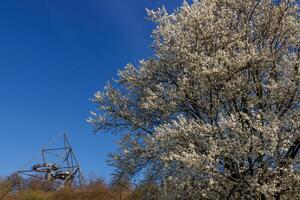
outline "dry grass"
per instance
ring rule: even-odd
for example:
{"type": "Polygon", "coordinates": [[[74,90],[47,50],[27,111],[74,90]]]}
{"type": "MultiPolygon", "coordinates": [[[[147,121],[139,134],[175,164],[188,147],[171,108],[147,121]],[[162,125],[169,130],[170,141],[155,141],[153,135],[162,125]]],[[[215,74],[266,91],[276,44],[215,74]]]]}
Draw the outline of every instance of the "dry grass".
{"type": "Polygon", "coordinates": [[[66,187],[59,189],[55,186],[50,183],[43,181],[31,179],[27,180],[21,179],[18,177],[0,179],[0,200],[132,200],[131,193],[128,188],[115,186],[108,186],[105,182],[101,180],[91,181],[88,185],[81,188],[75,187],[66,187]]]}

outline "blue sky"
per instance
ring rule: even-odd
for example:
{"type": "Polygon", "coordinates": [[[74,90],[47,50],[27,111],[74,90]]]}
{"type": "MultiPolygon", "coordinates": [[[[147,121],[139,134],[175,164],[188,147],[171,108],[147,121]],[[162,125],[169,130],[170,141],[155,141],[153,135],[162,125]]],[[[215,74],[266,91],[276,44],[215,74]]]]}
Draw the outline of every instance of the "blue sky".
{"type": "Polygon", "coordinates": [[[129,62],[136,62],[141,59],[151,56],[152,51],[148,47],[152,42],[150,34],[154,24],[146,19],[145,8],[157,8],[164,4],[169,11],[181,5],[182,0],[71,0],[10,0],[0,2],[0,96],[0,175],[4,176],[17,170],[34,155],[39,151],[42,146],[62,132],[66,131],[68,135],[86,176],[93,173],[108,180],[113,169],[106,165],[107,153],[115,151],[117,138],[108,133],[93,134],[91,126],[85,121],[89,115],[89,111],[95,106],[88,100],[98,90],[102,90],[106,82],[116,76],[117,69],[122,67],[129,62]]]}

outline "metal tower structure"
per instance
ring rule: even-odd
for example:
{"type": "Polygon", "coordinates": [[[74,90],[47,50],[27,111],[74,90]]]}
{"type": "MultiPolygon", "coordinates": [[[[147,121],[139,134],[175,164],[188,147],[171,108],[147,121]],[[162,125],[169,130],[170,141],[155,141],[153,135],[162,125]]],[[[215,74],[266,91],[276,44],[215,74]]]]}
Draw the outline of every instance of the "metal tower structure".
{"type": "Polygon", "coordinates": [[[67,185],[72,186],[70,185],[75,185],[80,187],[85,185],[85,180],[80,167],[66,134],[64,133],[63,135],[57,138],[46,146],[42,148],[38,156],[34,158],[22,167],[17,173],[24,176],[27,176],[45,180],[55,182],[61,187],[67,185]],[[63,143],[58,146],[52,146],[58,139],[62,139],[63,143]]]}

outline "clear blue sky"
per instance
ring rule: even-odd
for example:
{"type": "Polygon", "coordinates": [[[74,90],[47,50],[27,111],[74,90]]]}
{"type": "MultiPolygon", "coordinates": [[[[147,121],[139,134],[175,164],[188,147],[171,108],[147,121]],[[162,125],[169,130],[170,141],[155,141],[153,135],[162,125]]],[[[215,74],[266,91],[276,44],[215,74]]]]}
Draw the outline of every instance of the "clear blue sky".
{"type": "Polygon", "coordinates": [[[152,52],[148,47],[152,42],[150,34],[154,24],[146,19],[145,8],[157,8],[164,4],[169,11],[181,5],[182,0],[34,0],[7,0],[0,2],[0,95],[0,175],[7,175],[17,170],[37,152],[44,145],[63,131],[68,132],[71,142],[86,175],[94,173],[109,180],[109,174],[114,170],[106,164],[107,154],[115,150],[117,138],[108,133],[93,134],[91,126],[85,121],[94,105],[88,100],[98,90],[102,90],[106,82],[116,76],[117,69],[122,67],[128,62],[136,62],[140,59],[149,57],[152,52]]]}

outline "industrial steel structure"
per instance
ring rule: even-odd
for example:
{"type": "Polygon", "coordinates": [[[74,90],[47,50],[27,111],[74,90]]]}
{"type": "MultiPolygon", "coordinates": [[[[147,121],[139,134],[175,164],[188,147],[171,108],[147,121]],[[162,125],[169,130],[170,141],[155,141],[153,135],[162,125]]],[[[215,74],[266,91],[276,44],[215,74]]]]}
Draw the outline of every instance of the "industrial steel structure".
{"type": "Polygon", "coordinates": [[[74,185],[81,186],[85,184],[85,180],[78,162],[73,151],[66,134],[62,135],[42,149],[41,150],[39,156],[38,156],[27,163],[22,169],[18,171],[18,174],[22,175],[50,181],[57,183],[61,187],[68,185],[74,185]],[[57,139],[62,139],[64,143],[60,146],[50,146],[57,141],[57,139]]]}

